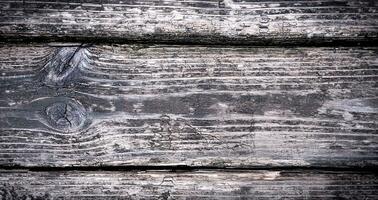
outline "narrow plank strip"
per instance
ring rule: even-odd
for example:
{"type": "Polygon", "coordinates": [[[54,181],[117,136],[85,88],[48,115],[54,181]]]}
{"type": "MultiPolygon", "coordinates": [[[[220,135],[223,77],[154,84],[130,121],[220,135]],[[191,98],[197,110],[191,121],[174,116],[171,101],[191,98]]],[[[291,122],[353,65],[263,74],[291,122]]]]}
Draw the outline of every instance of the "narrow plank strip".
{"type": "Polygon", "coordinates": [[[4,199],[97,199],[103,200],[108,199],[377,199],[378,182],[376,174],[371,173],[351,172],[305,171],[201,171],[187,172],[145,171],[120,172],[116,171],[59,171],[39,172],[10,170],[12,171],[0,171],[0,196],[4,199]]]}
{"type": "Polygon", "coordinates": [[[0,49],[0,165],[43,166],[86,166],[173,165],[239,167],[280,166],[352,167],[371,167],[377,165],[378,155],[377,137],[378,95],[377,90],[378,72],[377,48],[264,48],[158,45],[154,46],[132,45],[96,46],[50,45],[3,45],[0,49]]]}
{"type": "Polygon", "coordinates": [[[104,41],[138,41],[200,43],[225,44],[256,44],[265,45],[272,44],[276,45],[289,44],[321,44],[338,42],[344,45],[350,42],[355,44],[363,42],[368,43],[377,40],[378,17],[377,12],[377,2],[370,0],[343,0],[289,1],[275,1],[207,0],[203,1],[191,0],[180,1],[164,0],[160,1],[150,0],[128,0],[124,1],[114,0],[65,0],[59,1],[35,0],[31,1],[11,0],[1,0],[0,5],[0,37],[4,39],[39,39],[44,41],[49,40],[81,40],[104,41]]]}

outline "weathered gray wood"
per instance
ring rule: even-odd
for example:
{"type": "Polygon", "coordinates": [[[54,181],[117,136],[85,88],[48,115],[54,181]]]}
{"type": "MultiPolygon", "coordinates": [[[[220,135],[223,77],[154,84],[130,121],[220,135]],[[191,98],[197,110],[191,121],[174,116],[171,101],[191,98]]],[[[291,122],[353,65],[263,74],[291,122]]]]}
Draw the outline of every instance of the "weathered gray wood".
{"type": "Polygon", "coordinates": [[[0,5],[0,38],[15,39],[72,40],[119,41],[129,41],[180,42],[230,44],[301,44],[306,43],[319,44],[339,42],[344,45],[348,42],[366,42],[377,41],[378,31],[377,1],[371,0],[332,0],[276,1],[270,0],[264,1],[244,0],[187,0],[183,1],[165,0],[158,1],[154,0],[74,0],[51,1],[47,0],[1,0],[0,5]]]}
{"type": "Polygon", "coordinates": [[[0,165],[43,166],[83,166],[174,165],[235,167],[280,166],[356,167],[377,166],[377,115],[378,111],[377,74],[377,48],[261,48],[194,46],[151,46],[125,45],[80,47],[61,44],[47,45],[3,45],[0,49],[0,165]]]}
{"type": "Polygon", "coordinates": [[[43,172],[21,171],[0,171],[0,198],[5,199],[93,199],[162,199],[166,200],[171,199],[378,199],[378,182],[376,174],[356,172],[301,171],[206,171],[184,172],[149,171],[118,172],[90,171],[59,171],[43,172]]]}

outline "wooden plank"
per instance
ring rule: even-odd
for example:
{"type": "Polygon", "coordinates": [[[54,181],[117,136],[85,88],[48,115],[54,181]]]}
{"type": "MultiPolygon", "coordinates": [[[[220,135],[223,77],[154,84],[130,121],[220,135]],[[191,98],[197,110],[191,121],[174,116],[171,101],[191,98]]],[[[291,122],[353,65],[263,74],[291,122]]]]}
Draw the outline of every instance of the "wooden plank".
{"type": "Polygon", "coordinates": [[[37,199],[134,199],[260,199],[376,199],[378,195],[378,181],[375,173],[350,172],[308,171],[205,171],[183,172],[151,171],[134,171],[130,172],[108,171],[51,171],[45,172],[23,171],[0,171],[0,196],[4,199],[37,199]]]}
{"type": "Polygon", "coordinates": [[[378,35],[377,29],[378,25],[377,1],[371,0],[354,0],[278,1],[268,0],[264,1],[254,0],[191,0],[181,1],[163,0],[159,1],[153,0],[74,0],[51,1],[47,0],[0,0],[0,35],[2,39],[39,39],[43,41],[66,40],[118,41],[116,42],[132,41],[199,43],[226,44],[258,44],[262,45],[303,44],[333,44],[364,43],[369,44],[373,41],[377,41],[378,35]]]}
{"type": "Polygon", "coordinates": [[[172,165],[238,167],[296,166],[337,167],[371,167],[377,165],[377,116],[378,110],[377,75],[377,48],[264,48],[158,45],[154,46],[126,45],[73,46],[69,44],[41,45],[7,45],[0,47],[0,165],[43,166],[87,166],[172,165]]]}

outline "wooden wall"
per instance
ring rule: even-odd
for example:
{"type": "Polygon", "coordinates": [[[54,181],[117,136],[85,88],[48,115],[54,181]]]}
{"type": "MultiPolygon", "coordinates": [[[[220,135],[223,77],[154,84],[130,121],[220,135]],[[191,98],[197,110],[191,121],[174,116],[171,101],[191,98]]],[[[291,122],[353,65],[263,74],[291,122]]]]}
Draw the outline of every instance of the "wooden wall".
{"type": "Polygon", "coordinates": [[[378,3],[371,1],[340,0],[294,1],[208,0],[204,1],[148,0],[115,0],[33,1],[1,0],[0,8],[0,199],[374,199],[378,198],[378,179],[375,170],[378,163],[378,62],[376,41],[378,37],[378,3]]]}

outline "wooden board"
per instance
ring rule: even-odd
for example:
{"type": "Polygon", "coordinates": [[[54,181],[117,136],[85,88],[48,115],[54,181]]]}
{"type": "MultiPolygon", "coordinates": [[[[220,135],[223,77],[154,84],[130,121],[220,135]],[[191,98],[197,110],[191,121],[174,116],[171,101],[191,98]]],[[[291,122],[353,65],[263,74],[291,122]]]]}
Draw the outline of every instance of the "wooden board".
{"type": "Polygon", "coordinates": [[[378,106],[377,79],[377,48],[263,48],[159,45],[151,46],[136,45],[92,46],[69,44],[7,45],[0,47],[0,164],[4,166],[14,165],[27,166],[124,166],[137,165],[158,166],[175,165],[225,167],[270,167],[274,166],[331,167],[373,167],[377,165],[377,120],[378,106]]]}
{"type": "Polygon", "coordinates": [[[130,172],[114,171],[55,171],[41,172],[8,170],[0,172],[0,196],[4,199],[68,199],[155,199],[168,200],[175,199],[377,199],[378,180],[376,174],[364,172],[358,172],[302,171],[205,171],[183,172],[151,171],[134,171],[130,172]]]}
{"type": "Polygon", "coordinates": [[[265,1],[253,0],[187,0],[183,1],[165,0],[158,1],[154,0],[63,0],[59,1],[41,0],[0,0],[0,37],[4,40],[61,40],[122,42],[133,41],[185,43],[240,44],[282,45],[287,44],[306,44],[317,45],[322,44],[337,45],[360,44],[370,44],[377,41],[378,36],[377,31],[378,24],[377,1],[371,0],[331,0],[277,1],[269,0],[265,1]]]}

